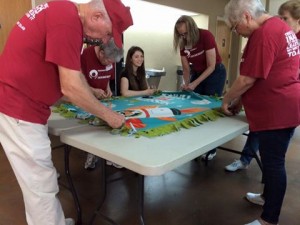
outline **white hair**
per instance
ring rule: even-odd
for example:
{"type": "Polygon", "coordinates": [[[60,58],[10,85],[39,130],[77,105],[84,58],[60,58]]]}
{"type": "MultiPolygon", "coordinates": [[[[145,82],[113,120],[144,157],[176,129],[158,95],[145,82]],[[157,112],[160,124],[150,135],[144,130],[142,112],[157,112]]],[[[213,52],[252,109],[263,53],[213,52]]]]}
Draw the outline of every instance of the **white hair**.
{"type": "Polygon", "coordinates": [[[104,5],[103,0],[70,0],[70,1],[75,3],[78,4],[88,4],[90,8],[94,9],[92,10],[97,10],[97,11],[99,10],[103,12],[104,12],[104,16],[105,20],[110,21],[110,19],[108,15],[107,11],[104,5]]]}
{"type": "Polygon", "coordinates": [[[73,2],[79,4],[83,4],[88,3],[92,0],[70,0],[73,2]]]}
{"type": "Polygon", "coordinates": [[[241,19],[244,12],[247,12],[255,19],[266,13],[265,7],[263,5],[260,0],[230,0],[225,7],[224,12],[224,17],[227,24],[230,25],[235,22],[237,22],[241,19]]]}

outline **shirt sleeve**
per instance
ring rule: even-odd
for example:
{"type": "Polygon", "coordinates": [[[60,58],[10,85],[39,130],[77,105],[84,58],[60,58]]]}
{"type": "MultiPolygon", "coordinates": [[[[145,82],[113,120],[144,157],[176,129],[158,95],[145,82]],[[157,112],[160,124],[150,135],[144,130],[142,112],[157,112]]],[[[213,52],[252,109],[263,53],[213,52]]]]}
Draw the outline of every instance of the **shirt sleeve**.
{"type": "Polygon", "coordinates": [[[69,69],[80,71],[81,66],[80,61],[80,55],[83,43],[82,38],[82,34],[68,26],[64,25],[59,25],[52,28],[47,32],[46,41],[46,61],[65,67],[69,69]]]}
{"type": "Polygon", "coordinates": [[[275,56],[275,43],[272,43],[272,38],[253,35],[248,41],[247,45],[244,52],[240,68],[240,74],[242,75],[265,79],[267,78],[273,64],[275,56]]]}
{"type": "Polygon", "coordinates": [[[216,48],[216,42],[214,37],[212,33],[206,30],[205,29],[202,33],[201,31],[201,35],[203,35],[203,44],[204,50],[209,50],[215,48],[216,48]]]}

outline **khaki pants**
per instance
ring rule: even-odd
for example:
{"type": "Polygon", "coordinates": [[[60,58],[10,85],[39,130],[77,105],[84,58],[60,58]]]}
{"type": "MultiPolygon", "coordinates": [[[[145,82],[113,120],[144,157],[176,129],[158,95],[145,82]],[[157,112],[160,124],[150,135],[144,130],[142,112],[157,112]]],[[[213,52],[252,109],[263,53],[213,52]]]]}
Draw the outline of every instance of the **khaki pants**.
{"type": "Polygon", "coordinates": [[[52,162],[50,142],[48,135],[48,129],[47,125],[36,124],[12,118],[0,112],[0,141],[10,163],[21,188],[25,204],[26,218],[28,225],[65,225],[65,219],[60,202],[57,197],[57,194],[59,190],[57,180],[57,174],[52,162]]]}

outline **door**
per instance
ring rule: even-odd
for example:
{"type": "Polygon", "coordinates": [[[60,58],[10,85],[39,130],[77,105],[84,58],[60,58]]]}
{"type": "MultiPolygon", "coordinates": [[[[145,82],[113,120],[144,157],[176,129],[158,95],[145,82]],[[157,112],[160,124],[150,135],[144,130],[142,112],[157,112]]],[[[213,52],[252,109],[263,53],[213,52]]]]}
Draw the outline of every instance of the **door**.
{"type": "Polygon", "coordinates": [[[229,65],[230,61],[230,48],[231,32],[229,28],[223,20],[219,20],[218,18],[217,23],[217,25],[216,40],[219,52],[222,59],[222,61],[225,67],[227,72],[227,76],[225,85],[224,90],[225,92],[228,88],[228,86],[230,79],[229,65]]]}
{"type": "Polygon", "coordinates": [[[30,9],[31,9],[31,0],[0,0],[0,55],[2,51],[5,44],[10,31],[12,28],[21,17],[30,9]]]}

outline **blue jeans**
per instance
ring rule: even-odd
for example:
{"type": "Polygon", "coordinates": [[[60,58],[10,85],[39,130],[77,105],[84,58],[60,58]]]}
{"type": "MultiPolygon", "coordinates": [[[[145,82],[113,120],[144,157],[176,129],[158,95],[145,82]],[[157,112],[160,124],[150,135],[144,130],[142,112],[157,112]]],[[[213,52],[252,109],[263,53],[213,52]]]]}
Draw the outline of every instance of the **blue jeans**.
{"type": "MultiPolygon", "coordinates": [[[[223,93],[224,86],[226,79],[226,70],[224,65],[222,64],[217,64],[213,73],[209,76],[197,86],[193,91],[201,95],[205,95],[214,96],[216,95],[220,97],[223,93]]],[[[198,72],[191,76],[191,82],[192,82],[198,78],[201,73],[202,72],[198,72]]]]}
{"type": "MultiPolygon", "coordinates": [[[[216,64],[215,69],[211,75],[210,75],[195,88],[194,91],[195,92],[201,95],[215,96],[216,95],[220,97],[221,96],[222,96],[225,83],[226,79],[226,71],[225,67],[221,62],[220,64],[216,64]]],[[[196,72],[191,78],[191,82],[192,82],[197,79],[202,72],[196,72]]],[[[217,151],[214,149],[210,151],[206,154],[213,154],[217,151]]]]}
{"type": "Polygon", "coordinates": [[[246,143],[243,149],[242,153],[243,153],[240,158],[240,161],[245,165],[249,165],[251,161],[253,158],[253,156],[249,156],[255,154],[256,154],[259,148],[259,142],[258,133],[256,132],[249,132],[246,143]]]}
{"type": "Polygon", "coordinates": [[[264,186],[263,196],[265,200],[262,213],[261,218],[267,222],[277,224],[278,222],[283,200],[285,195],[287,179],[286,175],[285,164],[285,155],[289,145],[290,140],[293,135],[295,128],[288,128],[284,129],[274,130],[261,131],[257,132],[259,139],[259,149],[262,163],[263,167],[264,181],[265,185],[264,186]]]}

